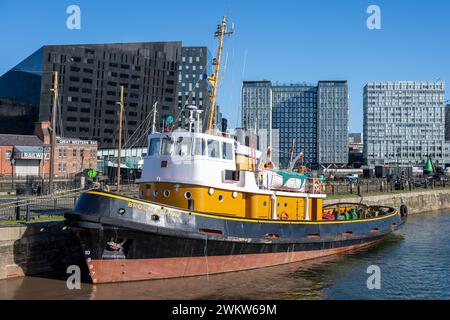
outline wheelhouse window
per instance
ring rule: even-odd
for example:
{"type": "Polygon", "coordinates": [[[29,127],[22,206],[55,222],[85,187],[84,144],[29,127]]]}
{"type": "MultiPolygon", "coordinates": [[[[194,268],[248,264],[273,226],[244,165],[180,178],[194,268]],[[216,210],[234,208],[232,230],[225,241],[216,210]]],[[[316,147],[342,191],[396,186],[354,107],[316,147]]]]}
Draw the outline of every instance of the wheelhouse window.
{"type": "Polygon", "coordinates": [[[178,137],[175,147],[175,155],[182,156],[187,156],[191,154],[192,139],[189,137],[178,137]]]}
{"type": "Polygon", "coordinates": [[[204,139],[200,138],[195,138],[194,147],[194,155],[199,156],[206,156],[206,143],[204,139]]]}
{"type": "Polygon", "coordinates": [[[212,158],[220,158],[220,148],[219,141],[215,140],[210,140],[209,138],[207,143],[208,147],[208,156],[212,158]]]}
{"type": "Polygon", "coordinates": [[[171,155],[173,151],[174,146],[174,142],[172,138],[170,137],[164,137],[163,139],[162,137],[161,154],[162,155],[171,155]]]}
{"type": "Polygon", "coordinates": [[[152,138],[151,140],[150,138],[149,150],[148,152],[149,156],[158,156],[160,152],[161,143],[161,139],[159,138],[152,138]]]}
{"type": "Polygon", "coordinates": [[[228,160],[232,160],[233,158],[233,153],[232,155],[233,150],[232,145],[231,143],[222,142],[222,158],[228,160]]]}

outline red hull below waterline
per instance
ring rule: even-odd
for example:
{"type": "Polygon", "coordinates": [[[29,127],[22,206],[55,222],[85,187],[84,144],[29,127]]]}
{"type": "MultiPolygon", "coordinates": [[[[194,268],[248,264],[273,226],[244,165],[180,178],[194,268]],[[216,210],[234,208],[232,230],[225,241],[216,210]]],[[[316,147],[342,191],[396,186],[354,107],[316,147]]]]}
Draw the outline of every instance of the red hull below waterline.
{"type": "Polygon", "coordinates": [[[248,254],[221,256],[195,257],[184,257],[141,259],[105,259],[99,260],[87,259],[88,267],[93,283],[105,283],[131,281],[160,279],[206,275],[260,268],[290,263],[327,256],[347,251],[359,249],[373,245],[381,240],[378,240],[356,245],[337,248],[320,250],[258,254],[248,254]]]}

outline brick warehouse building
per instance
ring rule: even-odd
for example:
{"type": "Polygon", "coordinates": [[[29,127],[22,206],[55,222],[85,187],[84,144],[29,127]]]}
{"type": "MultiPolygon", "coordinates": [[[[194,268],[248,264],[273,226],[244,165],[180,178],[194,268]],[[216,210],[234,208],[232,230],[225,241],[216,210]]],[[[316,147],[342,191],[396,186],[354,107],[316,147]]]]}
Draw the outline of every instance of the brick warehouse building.
{"type": "MultiPolygon", "coordinates": [[[[57,137],[56,142],[54,162],[55,163],[54,172],[56,177],[61,176],[66,176],[79,173],[86,169],[97,167],[97,142],[93,140],[85,140],[73,138],[57,137]]],[[[35,131],[36,136],[43,141],[44,145],[49,146],[50,144],[49,122],[45,122],[37,123],[35,131]]]]}
{"type": "Polygon", "coordinates": [[[49,162],[50,156],[47,148],[44,148],[43,141],[36,136],[30,135],[20,135],[0,134],[0,176],[10,176],[14,174],[16,176],[27,176],[25,175],[41,176],[49,173],[49,162]],[[45,168],[44,165],[43,158],[45,158],[45,168]]]}
{"type": "MultiPolygon", "coordinates": [[[[36,126],[36,135],[18,135],[0,134],[0,176],[33,176],[48,177],[50,170],[50,136],[48,132],[48,122],[43,122],[36,126]]],[[[81,172],[86,169],[97,167],[97,141],[57,137],[55,151],[55,176],[60,177],[73,175],[81,172]]]]}

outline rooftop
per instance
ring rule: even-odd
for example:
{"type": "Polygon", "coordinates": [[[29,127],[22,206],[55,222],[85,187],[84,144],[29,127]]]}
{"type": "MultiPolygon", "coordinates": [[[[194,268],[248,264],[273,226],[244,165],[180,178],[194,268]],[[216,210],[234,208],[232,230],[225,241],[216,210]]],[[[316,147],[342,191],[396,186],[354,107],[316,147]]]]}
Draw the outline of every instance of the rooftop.
{"type": "Polygon", "coordinates": [[[43,146],[43,142],[36,136],[32,135],[26,135],[4,134],[0,134],[0,146],[43,146]]]}

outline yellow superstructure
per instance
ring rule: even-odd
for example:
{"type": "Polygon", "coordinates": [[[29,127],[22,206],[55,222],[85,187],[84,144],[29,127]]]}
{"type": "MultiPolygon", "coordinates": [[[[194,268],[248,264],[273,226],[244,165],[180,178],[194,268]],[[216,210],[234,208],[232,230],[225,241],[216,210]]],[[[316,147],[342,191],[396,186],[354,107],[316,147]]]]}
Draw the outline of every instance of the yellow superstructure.
{"type": "Polygon", "coordinates": [[[322,198],[316,197],[305,197],[281,195],[275,197],[271,194],[263,193],[253,193],[214,188],[196,185],[161,182],[140,183],[140,197],[146,200],[184,209],[192,210],[217,214],[260,219],[272,219],[273,215],[274,205],[277,219],[286,220],[305,220],[305,211],[306,201],[308,201],[308,220],[322,220],[322,198]]]}

